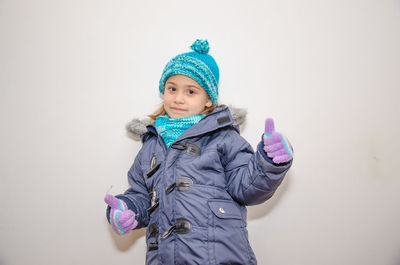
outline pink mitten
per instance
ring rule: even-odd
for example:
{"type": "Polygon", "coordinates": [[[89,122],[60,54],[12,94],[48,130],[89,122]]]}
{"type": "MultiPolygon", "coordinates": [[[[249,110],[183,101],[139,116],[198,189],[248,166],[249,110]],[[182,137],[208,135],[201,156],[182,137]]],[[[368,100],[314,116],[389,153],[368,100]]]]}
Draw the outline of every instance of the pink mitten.
{"type": "Polygon", "coordinates": [[[125,202],[117,198],[112,195],[107,193],[104,199],[106,203],[110,206],[111,210],[110,211],[110,222],[114,231],[118,234],[121,235],[125,234],[136,227],[138,223],[135,218],[136,216],[133,211],[129,210],[125,202]]]}
{"type": "Polygon", "coordinates": [[[273,162],[277,164],[282,163],[288,162],[292,159],[293,155],[293,149],[288,140],[285,136],[280,133],[275,131],[273,119],[269,118],[265,121],[264,145],[264,151],[266,152],[268,157],[272,158],[273,162]]]}

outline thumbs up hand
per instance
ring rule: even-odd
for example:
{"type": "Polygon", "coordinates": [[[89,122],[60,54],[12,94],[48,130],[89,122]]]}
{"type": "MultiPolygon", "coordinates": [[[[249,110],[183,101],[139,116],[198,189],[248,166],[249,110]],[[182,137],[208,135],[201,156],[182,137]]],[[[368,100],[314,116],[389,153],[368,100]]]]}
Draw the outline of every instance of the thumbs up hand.
{"type": "Polygon", "coordinates": [[[114,231],[119,235],[123,235],[127,233],[136,227],[138,223],[135,218],[136,216],[133,211],[129,210],[125,202],[117,198],[112,195],[107,193],[104,200],[110,207],[110,222],[114,231]]]}
{"type": "Polygon", "coordinates": [[[265,132],[263,137],[264,141],[264,150],[268,157],[272,158],[273,162],[277,164],[288,162],[292,159],[293,155],[293,149],[290,143],[286,137],[280,133],[275,131],[274,123],[273,119],[269,118],[265,122],[265,132]]]}

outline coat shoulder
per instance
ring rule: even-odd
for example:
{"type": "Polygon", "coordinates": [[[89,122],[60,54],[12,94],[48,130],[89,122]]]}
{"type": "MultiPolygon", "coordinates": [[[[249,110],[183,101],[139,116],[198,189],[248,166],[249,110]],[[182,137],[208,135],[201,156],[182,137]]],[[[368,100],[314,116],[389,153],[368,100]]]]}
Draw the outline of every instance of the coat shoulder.
{"type": "Polygon", "coordinates": [[[148,126],[150,126],[154,124],[154,122],[150,119],[148,118],[142,119],[135,118],[126,124],[125,128],[129,136],[133,139],[137,141],[140,141],[142,137],[143,136],[150,131],[148,131],[148,126]]]}
{"type": "Polygon", "coordinates": [[[240,126],[244,124],[246,120],[247,112],[247,110],[242,108],[232,107],[234,106],[230,106],[228,107],[230,111],[234,122],[233,125],[236,126],[240,126]]]}

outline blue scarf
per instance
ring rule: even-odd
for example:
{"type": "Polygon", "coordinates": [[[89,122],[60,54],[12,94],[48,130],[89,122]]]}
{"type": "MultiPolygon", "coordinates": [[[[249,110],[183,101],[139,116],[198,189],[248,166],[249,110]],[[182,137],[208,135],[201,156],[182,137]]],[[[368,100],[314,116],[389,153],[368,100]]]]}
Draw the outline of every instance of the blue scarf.
{"type": "Polygon", "coordinates": [[[156,117],[155,126],[158,132],[164,141],[167,147],[168,147],[183,133],[189,128],[194,125],[198,123],[206,115],[198,115],[187,117],[175,119],[170,118],[168,114],[164,114],[166,115],[156,117]]]}

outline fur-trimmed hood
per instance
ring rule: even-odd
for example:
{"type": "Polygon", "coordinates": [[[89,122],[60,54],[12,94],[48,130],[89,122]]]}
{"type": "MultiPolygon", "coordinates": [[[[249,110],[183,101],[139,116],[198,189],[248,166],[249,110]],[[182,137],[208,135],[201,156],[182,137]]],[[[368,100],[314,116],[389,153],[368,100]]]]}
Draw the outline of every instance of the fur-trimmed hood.
{"type": "MultiPolygon", "coordinates": [[[[142,119],[135,118],[131,120],[131,121],[127,123],[126,128],[128,135],[132,137],[135,140],[139,141],[141,136],[147,132],[147,126],[154,124],[154,123],[150,118],[146,118],[142,119]]],[[[247,112],[245,109],[228,106],[229,109],[231,113],[234,123],[232,123],[236,126],[240,126],[239,127],[245,123],[247,112]]]]}

